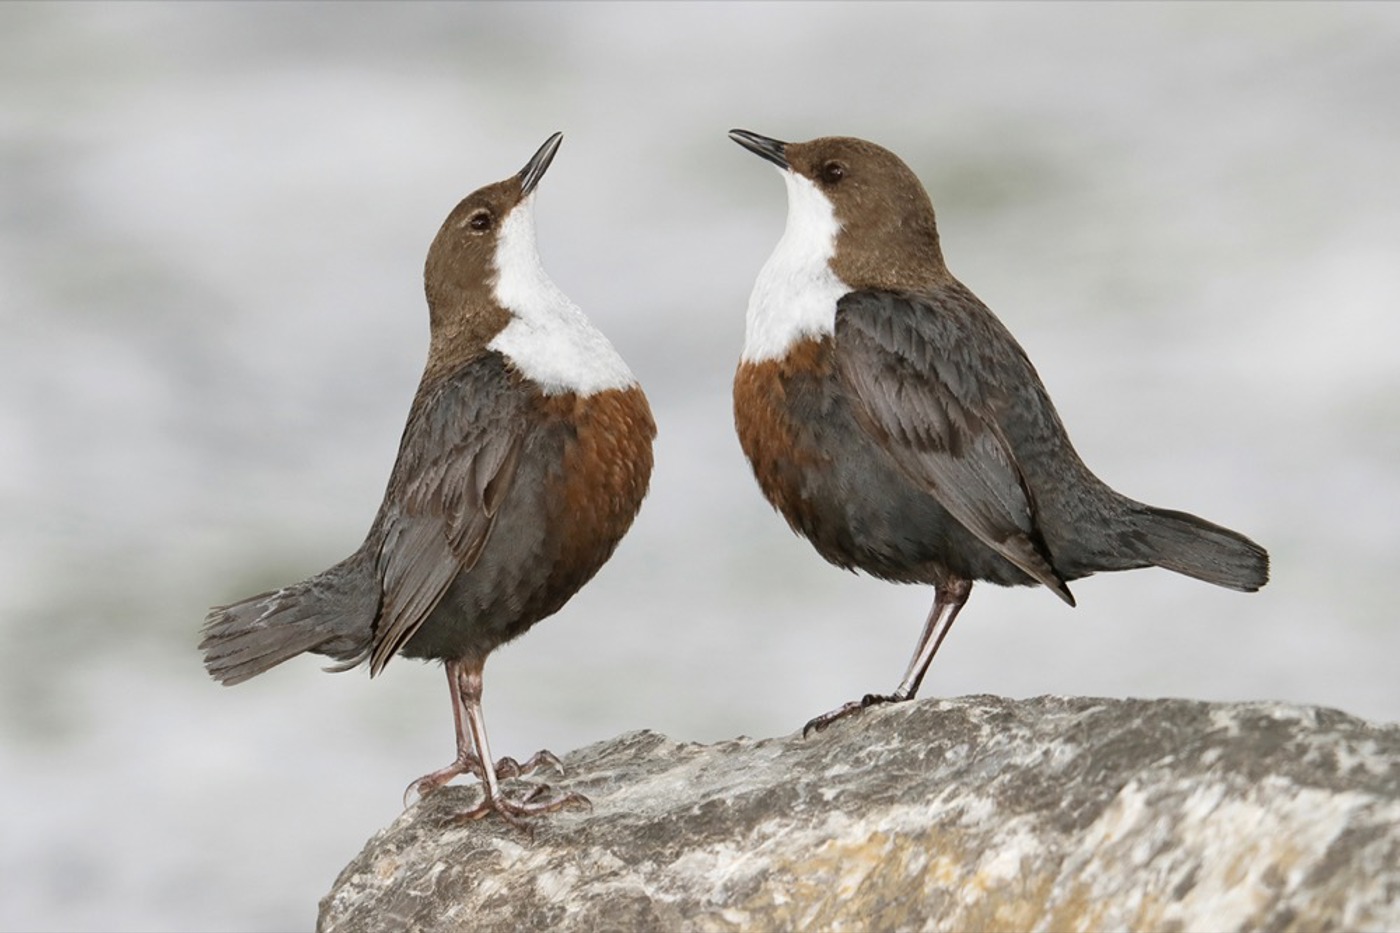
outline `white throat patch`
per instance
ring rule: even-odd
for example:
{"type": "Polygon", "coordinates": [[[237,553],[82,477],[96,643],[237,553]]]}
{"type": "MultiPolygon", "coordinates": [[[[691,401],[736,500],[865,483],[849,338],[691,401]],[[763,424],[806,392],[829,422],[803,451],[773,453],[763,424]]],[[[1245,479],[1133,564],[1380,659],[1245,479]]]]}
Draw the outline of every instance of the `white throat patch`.
{"type": "Polygon", "coordinates": [[[536,383],[546,396],[573,392],[584,397],[604,390],[629,388],[637,383],[634,376],[608,340],[546,275],[537,252],[531,195],[510,212],[501,227],[494,261],[496,272],[493,291],[499,304],[513,314],[510,322],[487,346],[503,354],[525,376],[536,383]]]}
{"type": "Polygon", "coordinates": [[[832,272],[828,262],[834,256],[839,225],[831,202],[809,179],[793,171],[780,169],[788,191],[788,214],[784,233],[758,276],[748,304],[743,362],[754,362],[782,358],[793,345],[803,339],[834,334],[836,301],[851,289],[832,272]]]}

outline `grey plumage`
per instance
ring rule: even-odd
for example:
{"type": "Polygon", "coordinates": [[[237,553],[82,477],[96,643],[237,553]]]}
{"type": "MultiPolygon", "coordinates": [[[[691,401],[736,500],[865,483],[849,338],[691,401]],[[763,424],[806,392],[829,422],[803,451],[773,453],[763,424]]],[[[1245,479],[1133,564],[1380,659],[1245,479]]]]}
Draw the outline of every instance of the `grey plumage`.
{"type": "Polygon", "coordinates": [[[420,658],[482,657],[558,609],[612,553],[609,547],[572,577],[584,577],[571,589],[548,585],[560,572],[549,539],[547,494],[562,481],[563,450],[572,429],[562,422],[532,418],[532,396],[498,353],[487,353],[437,384],[425,384],[416,396],[382,505],[363,544],[352,556],[306,581],[210,611],[201,645],[209,674],[227,685],[239,682],[305,651],[340,660],[339,671],[368,659],[376,675],[397,652],[420,658]],[[505,535],[491,534],[503,515],[505,535]]]}
{"type": "Polygon", "coordinates": [[[208,673],[222,684],[235,685],[299,654],[311,652],[335,658],[347,669],[367,659],[380,598],[367,554],[363,548],[345,560],[307,580],[225,606],[213,607],[206,617],[200,646],[208,673]]]}
{"type": "MultiPolygon", "coordinates": [[[[1014,337],[971,292],[956,281],[912,295],[860,290],[838,301],[833,352],[843,388],[854,401],[854,419],[911,483],[922,489],[982,544],[959,556],[965,564],[958,576],[1004,582],[1013,573],[997,564],[997,556],[1074,603],[1065,583],[1096,572],[1157,565],[1230,588],[1252,591],[1266,584],[1268,572],[1267,552],[1244,536],[1185,513],[1154,508],[1123,496],[1098,479],[1079,458],[1035,369],[1014,337]]],[[[909,528],[908,537],[930,533],[909,528]]]]}
{"type": "Polygon", "coordinates": [[[1068,583],[1096,572],[1158,566],[1237,590],[1255,591],[1268,581],[1268,554],[1245,536],[1186,513],[1151,507],[1119,494],[1093,475],[1077,454],[1041,380],[1022,348],[991,311],[950,273],[944,261],[932,202],[915,174],[892,152],[865,140],[833,136],[794,144],[735,129],[730,138],[783,171],[789,195],[788,229],[761,273],[750,301],[745,349],[734,383],[735,427],[763,494],[831,563],[889,580],[933,584],[936,597],[908,671],[892,695],[868,695],[810,721],[808,729],[820,729],[871,704],[910,700],[977,580],[1006,585],[1042,584],[1073,606],[1068,583]]]}

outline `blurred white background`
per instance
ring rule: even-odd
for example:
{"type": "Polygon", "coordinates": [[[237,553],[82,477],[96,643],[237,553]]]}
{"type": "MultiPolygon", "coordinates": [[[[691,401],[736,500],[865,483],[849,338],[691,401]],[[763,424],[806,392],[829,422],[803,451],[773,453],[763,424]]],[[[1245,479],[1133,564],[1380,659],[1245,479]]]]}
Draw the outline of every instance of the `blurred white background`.
{"type": "Polygon", "coordinates": [[[1036,362],[1085,460],[1123,493],[1242,529],[1272,550],[1274,582],[1248,597],[1155,570],[1080,581],[1074,612],[1043,591],[979,587],[924,684],[924,696],[972,693],[1271,699],[1330,705],[1370,719],[1400,719],[1397,555],[1400,551],[1400,185],[1400,7],[1393,5],[656,4],[236,5],[0,4],[0,834],[0,929],[309,929],[320,897],[369,835],[396,817],[403,785],[452,756],[451,714],[440,670],[400,659],[376,682],[301,659],[234,690],[206,680],[195,647],[205,608],[318,572],[357,546],[379,501],[427,345],[421,262],[442,217],[470,190],[515,172],[552,130],[566,135],[536,205],[541,252],[553,277],[611,337],[648,389],[660,427],[653,491],[631,535],[593,585],[487,665],[486,710],[498,754],[568,749],[642,727],[692,741],[786,733],[841,701],[897,683],[933,594],[832,570],[763,503],[732,433],[728,393],[750,285],[784,225],[785,196],[774,170],[725,139],[732,126],[793,140],[829,134],[863,135],[903,155],[933,194],[950,267],[1003,318],[1036,362]]]}

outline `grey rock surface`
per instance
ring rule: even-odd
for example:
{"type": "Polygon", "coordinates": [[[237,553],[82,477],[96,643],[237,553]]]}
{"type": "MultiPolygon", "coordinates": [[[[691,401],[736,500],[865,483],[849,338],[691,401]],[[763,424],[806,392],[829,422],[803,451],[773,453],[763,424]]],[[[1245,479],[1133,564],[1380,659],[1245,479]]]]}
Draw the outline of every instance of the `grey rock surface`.
{"type": "MultiPolygon", "coordinates": [[[[1042,697],[1024,701],[978,696],[875,708],[816,735],[695,745],[637,731],[566,755],[567,776],[551,783],[589,795],[594,808],[543,816],[527,834],[494,818],[460,825],[452,817],[479,799],[475,786],[449,787],[431,795],[369,841],[322,901],[319,928],[324,932],[509,929],[652,930],[1235,930],[1400,930],[1400,726],[1371,724],[1329,709],[1272,704],[1042,697]]],[[[509,785],[526,793],[529,778],[509,785]]]]}

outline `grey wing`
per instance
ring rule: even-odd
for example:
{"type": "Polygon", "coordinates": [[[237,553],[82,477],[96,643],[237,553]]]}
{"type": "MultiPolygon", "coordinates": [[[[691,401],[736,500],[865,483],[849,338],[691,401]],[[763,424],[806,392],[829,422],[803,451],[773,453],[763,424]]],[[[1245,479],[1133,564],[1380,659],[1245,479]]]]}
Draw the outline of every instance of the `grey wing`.
{"type": "Polygon", "coordinates": [[[986,545],[1073,605],[1073,597],[1053,566],[1037,524],[1033,498],[998,419],[998,408],[1007,398],[997,384],[996,375],[1002,370],[992,350],[1021,350],[969,293],[950,289],[925,296],[866,291],[850,293],[838,302],[835,348],[838,373],[855,402],[858,422],[912,480],[924,487],[958,521],[986,545]]]}
{"type": "Polygon", "coordinates": [[[488,364],[478,373],[468,371],[419,396],[404,435],[390,487],[400,492],[393,503],[387,498],[379,520],[383,528],[377,558],[383,596],[370,659],[370,675],[377,674],[427,620],[457,575],[474,567],[491,533],[500,505],[509,494],[525,438],[527,422],[519,399],[505,389],[504,375],[488,364]]]}

